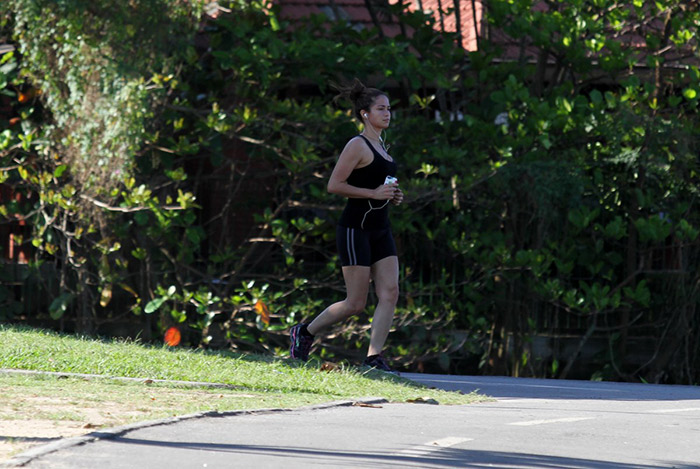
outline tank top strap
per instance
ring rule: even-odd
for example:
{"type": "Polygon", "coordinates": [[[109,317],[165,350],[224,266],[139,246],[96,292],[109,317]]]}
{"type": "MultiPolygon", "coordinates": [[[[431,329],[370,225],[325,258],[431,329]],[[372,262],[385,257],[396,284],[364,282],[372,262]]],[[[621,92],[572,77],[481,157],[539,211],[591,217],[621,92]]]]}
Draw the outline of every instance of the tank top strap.
{"type": "Polygon", "coordinates": [[[359,134],[358,136],[362,138],[366,143],[371,150],[374,156],[376,157],[383,158],[383,156],[378,152],[367,138],[363,135],[359,134]]]}

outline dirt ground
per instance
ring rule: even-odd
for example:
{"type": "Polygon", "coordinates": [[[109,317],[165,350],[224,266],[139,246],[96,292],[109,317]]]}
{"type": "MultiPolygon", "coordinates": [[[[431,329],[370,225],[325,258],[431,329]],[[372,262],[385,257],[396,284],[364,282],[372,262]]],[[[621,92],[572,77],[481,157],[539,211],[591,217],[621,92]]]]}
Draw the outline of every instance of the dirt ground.
{"type": "Polygon", "coordinates": [[[94,430],[84,428],[84,424],[72,422],[66,422],[43,420],[19,420],[17,421],[0,421],[0,457],[0,463],[4,462],[34,446],[45,444],[61,438],[68,437],[77,436],[89,433],[94,430]]]}
{"type": "Polygon", "coordinates": [[[61,398],[26,397],[21,407],[30,406],[37,417],[29,419],[24,412],[18,412],[18,418],[11,417],[11,412],[14,405],[8,402],[0,402],[0,413],[4,418],[0,420],[0,463],[4,462],[34,446],[46,444],[58,439],[83,435],[90,433],[100,428],[122,425],[124,416],[140,414],[127,406],[112,402],[104,402],[95,407],[87,408],[79,408],[73,403],[61,398]]]}
{"type": "MultiPolygon", "coordinates": [[[[221,390],[198,387],[175,387],[156,384],[151,380],[136,383],[110,379],[102,380],[75,378],[58,378],[37,373],[26,376],[16,373],[0,372],[0,464],[35,446],[47,444],[60,439],[85,435],[101,429],[117,427],[129,424],[191,414],[204,411],[272,407],[289,406],[291,401],[284,394],[266,393],[243,393],[237,390],[221,390]]],[[[307,405],[318,402],[303,397],[295,405],[307,405]]]]}

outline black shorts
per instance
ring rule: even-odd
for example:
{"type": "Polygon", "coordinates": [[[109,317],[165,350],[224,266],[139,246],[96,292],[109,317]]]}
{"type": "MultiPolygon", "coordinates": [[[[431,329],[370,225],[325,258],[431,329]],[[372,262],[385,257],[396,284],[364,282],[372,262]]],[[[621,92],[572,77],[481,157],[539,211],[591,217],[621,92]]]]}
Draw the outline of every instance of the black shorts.
{"type": "Polygon", "coordinates": [[[370,266],[384,258],[397,255],[395,243],[390,228],[386,228],[377,230],[363,230],[355,228],[349,228],[338,225],[336,233],[336,238],[338,251],[342,266],[370,266]]]}

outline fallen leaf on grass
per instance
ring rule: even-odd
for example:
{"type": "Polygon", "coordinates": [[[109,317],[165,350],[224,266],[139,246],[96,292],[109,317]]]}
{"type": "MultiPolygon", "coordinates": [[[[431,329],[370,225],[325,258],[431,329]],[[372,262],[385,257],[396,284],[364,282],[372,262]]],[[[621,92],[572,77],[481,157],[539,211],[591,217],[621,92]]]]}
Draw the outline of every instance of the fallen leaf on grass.
{"type": "Polygon", "coordinates": [[[412,403],[419,403],[424,404],[439,405],[439,403],[437,400],[430,398],[426,398],[421,397],[413,399],[409,399],[405,402],[412,403]]]}
{"type": "Polygon", "coordinates": [[[320,371],[324,371],[328,372],[335,371],[341,371],[341,370],[338,364],[330,362],[325,362],[320,366],[320,371]]]}
{"type": "Polygon", "coordinates": [[[382,406],[380,405],[373,404],[361,402],[353,402],[352,406],[360,407],[373,408],[382,408],[382,406]]]}

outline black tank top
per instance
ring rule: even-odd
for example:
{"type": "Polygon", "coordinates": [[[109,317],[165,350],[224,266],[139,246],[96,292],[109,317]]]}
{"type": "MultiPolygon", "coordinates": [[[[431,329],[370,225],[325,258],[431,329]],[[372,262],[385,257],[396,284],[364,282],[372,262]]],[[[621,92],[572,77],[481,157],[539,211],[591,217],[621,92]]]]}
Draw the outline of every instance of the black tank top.
{"type": "MultiPolygon", "coordinates": [[[[389,228],[388,207],[390,201],[361,198],[349,198],[346,206],[340,218],[339,225],[344,227],[371,230],[389,228]]],[[[386,176],[395,176],[397,171],[396,163],[385,158],[375,149],[368,139],[360,135],[370,148],[373,154],[373,161],[365,167],[353,169],[346,183],[356,187],[374,189],[384,183],[386,176]]]]}

